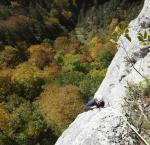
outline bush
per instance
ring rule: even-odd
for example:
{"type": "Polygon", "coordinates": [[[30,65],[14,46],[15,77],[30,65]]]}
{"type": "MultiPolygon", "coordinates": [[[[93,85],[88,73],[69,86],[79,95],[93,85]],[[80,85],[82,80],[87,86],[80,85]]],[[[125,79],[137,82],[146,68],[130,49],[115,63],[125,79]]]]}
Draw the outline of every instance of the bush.
{"type": "Polygon", "coordinates": [[[11,79],[15,89],[15,91],[18,95],[26,98],[32,100],[40,94],[43,89],[42,90],[42,85],[44,85],[44,80],[38,75],[41,75],[37,73],[40,71],[36,68],[28,64],[27,64],[23,63],[25,64],[20,64],[14,71],[11,79]]]}
{"type": "Polygon", "coordinates": [[[149,142],[149,133],[150,127],[149,122],[150,114],[149,110],[150,104],[149,100],[150,94],[150,81],[148,80],[144,81],[143,81],[137,84],[131,83],[128,84],[125,100],[125,106],[124,104],[126,114],[129,122],[136,127],[136,128],[143,137],[149,142]]]}
{"type": "Polygon", "coordinates": [[[71,85],[63,87],[60,87],[56,85],[49,85],[43,92],[38,100],[39,107],[41,111],[49,125],[50,126],[52,127],[55,132],[59,134],[61,132],[66,128],[68,127],[68,126],[74,119],[82,110],[83,101],[82,101],[79,89],[76,87],[71,85]]]}

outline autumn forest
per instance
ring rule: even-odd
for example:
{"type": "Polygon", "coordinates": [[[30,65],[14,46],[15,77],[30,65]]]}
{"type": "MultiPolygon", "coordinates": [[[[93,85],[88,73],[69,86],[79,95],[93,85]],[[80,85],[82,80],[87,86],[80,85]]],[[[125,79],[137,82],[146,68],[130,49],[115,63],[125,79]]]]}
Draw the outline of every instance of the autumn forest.
{"type": "Polygon", "coordinates": [[[143,0],[0,0],[0,145],[54,145],[57,139],[64,130],[76,117],[79,113],[83,112],[83,104],[94,96],[95,93],[105,76],[107,69],[117,50],[115,45],[110,42],[111,37],[113,37],[113,31],[116,26],[125,26],[137,15],[143,4],[143,0]],[[134,6],[136,2],[136,8],[134,6]]]}

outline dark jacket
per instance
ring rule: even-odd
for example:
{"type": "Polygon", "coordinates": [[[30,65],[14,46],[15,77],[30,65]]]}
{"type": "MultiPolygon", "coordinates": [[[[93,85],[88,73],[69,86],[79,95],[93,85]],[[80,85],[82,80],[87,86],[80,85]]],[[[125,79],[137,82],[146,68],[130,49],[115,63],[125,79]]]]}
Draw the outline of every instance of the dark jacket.
{"type": "Polygon", "coordinates": [[[100,107],[104,107],[104,101],[100,101],[102,102],[98,105],[96,101],[96,98],[91,99],[90,101],[87,101],[89,102],[84,105],[84,110],[89,111],[87,110],[92,110],[92,108],[90,107],[95,106],[98,108],[100,107]]]}
{"type": "Polygon", "coordinates": [[[94,97],[92,100],[88,101],[89,102],[84,105],[84,110],[91,110],[91,107],[95,105],[96,105],[96,99],[94,97]]]}

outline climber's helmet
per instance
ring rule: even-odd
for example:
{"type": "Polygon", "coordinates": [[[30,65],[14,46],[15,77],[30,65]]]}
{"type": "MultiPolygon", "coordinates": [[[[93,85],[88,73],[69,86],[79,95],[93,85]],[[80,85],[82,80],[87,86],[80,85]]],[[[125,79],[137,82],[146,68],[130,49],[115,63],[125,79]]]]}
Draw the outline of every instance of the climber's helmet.
{"type": "Polygon", "coordinates": [[[105,104],[103,100],[99,99],[96,99],[96,104],[98,108],[100,107],[104,107],[105,104]]]}

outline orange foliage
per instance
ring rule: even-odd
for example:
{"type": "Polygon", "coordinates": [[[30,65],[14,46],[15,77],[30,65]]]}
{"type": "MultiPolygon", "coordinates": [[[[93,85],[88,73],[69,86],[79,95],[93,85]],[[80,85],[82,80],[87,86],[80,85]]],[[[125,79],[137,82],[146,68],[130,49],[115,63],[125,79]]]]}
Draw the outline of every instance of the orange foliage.
{"type": "Polygon", "coordinates": [[[63,36],[61,37],[57,37],[55,41],[54,42],[54,48],[57,50],[62,50],[66,53],[75,53],[73,52],[78,51],[79,47],[79,43],[74,39],[68,39],[67,37],[63,36]]]}
{"type": "Polygon", "coordinates": [[[30,53],[30,61],[39,68],[42,69],[46,66],[44,65],[48,65],[50,63],[52,55],[51,57],[51,54],[52,48],[47,47],[44,45],[33,45],[28,49],[30,53]]]}
{"type": "MultiPolygon", "coordinates": [[[[96,36],[95,36],[88,45],[89,45],[88,48],[90,55],[94,60],[98,55],[104,51],[109,50],[113,52],[116,52],[116,46],[107,40],[108,39],[110,38],[104,37],[107,39],[105,41],[107,42],[101,42],[100,39],[101,38],[99,38],[96,36]]],[[[112,33],[112,30],[111,31],[112,33]]]]}
{"type": "Polygon", "coordinates": [[[68,44],[68,38],[64,36],[60,37],[57,37],[55,41],[54,42],[54,47],[57,51],[58,50],[62,48],[67,46],[68,44]]]}
{"type": "Polygon", "coordinates": [[[14,70],[9,68],[4,68],[6,69],[0,69],[0,77],[11,77],[14,70]]]}
{"type": "Polygon", "coordinates": [[[98,44],[100,45],[96,45],[96,47],[91,47],[89,48],[89,52],[93,60],[94,59],[96,58],[99,53],[100,55],[100,53],[104,48],[103,49],[103,44],[98,44]]]}

